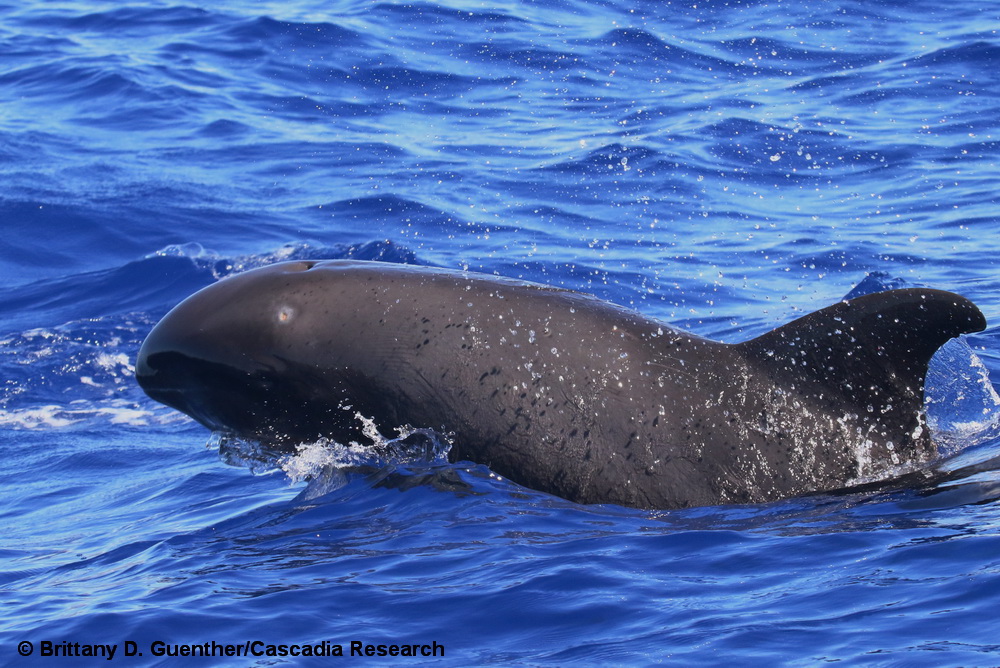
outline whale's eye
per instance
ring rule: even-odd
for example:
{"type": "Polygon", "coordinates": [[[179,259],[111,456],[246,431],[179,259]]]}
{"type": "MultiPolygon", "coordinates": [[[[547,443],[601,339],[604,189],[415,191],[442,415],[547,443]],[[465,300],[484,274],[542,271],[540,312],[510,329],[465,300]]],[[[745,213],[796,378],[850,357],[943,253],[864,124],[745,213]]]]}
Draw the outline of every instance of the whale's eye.
{"type": "Polygon", "coordinates": [[[284,305],[279,308],[277,314],[277,321],[280,323],[285,323],[289,322],[293,319],[295,314],[295,310],[290,306],[284,305]]]}

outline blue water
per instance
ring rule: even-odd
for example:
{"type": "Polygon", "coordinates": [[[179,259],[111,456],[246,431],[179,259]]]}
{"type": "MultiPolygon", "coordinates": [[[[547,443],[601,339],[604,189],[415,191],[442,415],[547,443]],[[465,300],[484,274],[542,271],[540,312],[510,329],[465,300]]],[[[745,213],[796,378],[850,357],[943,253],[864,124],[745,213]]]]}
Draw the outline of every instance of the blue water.
{"type": "MultiPolygon", "coordinates": [[[[33,1],[0,6],[0,663],[37,666],[43,641],[121,645],[113,663],[137,665],[327,665],[332,659],[155,657],[150,643],[301,643],[442,644],[441,665],[727,665],[1000,665],[1000,463],[1000,420],[994,388],[1000,385],[1000,12],[993,1],[698,2],[328,2],[110,3],[33,1]],[[930,409],[952,479],[922,486],[793,499],[773,504],[655,512],[578,505],[516,486],[480,466],[400,462],[371,475],[339,476],[313,462],[244,462],[189,419],[147,399],[134,383],[132,365],[141,340],[161,315],[191,292],[233,272],[287,258],[348,256],[483,271],[585,290],[714,339],[742,341],[861,289],[918,284],[958,292],[979,303],[991,326],[935,358],[930,409]],[[16,653],[21,641],[34,643],[30,659],[16,653]],[[129,639],[145,654],[122,657],[129,639]]],[[[407,665],[415,658],[355,658],[347,662],[407,665]]],[[[77,658],[44,665],[104,665],[104,659],[77,658]]]]}

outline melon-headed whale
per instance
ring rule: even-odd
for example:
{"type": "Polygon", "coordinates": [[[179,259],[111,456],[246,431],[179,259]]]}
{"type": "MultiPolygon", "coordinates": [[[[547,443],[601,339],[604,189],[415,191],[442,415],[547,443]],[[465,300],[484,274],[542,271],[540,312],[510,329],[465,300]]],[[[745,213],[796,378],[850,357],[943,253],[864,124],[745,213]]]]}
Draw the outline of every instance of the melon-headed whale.
{"type": "Polygon", "coordinates": [[[439,269],[363,261],[297,261],[268,266],[221,280],[186,299],[159,322],[142,345],[136,365],[136,379],[150,397],[184,412],[207,427],[281,446],[327,437],[343,442],[363,440],[358,414],[386,429],[404,425],[437,430],[451,439],[450,460],[478,462],[520,484],[578,502],[658,508],[767,501],[805,493],[842,488],[889,470],[915,466],[934,457],[935,447],[924,419],[924,381],[930,357],[947,339],[986,328],[984,317],[975,305],[957,294],[927,289],[892,290],[837,303],[748,341],[731,345],[702,338],[585,294],[512,279],[439,269]]]}

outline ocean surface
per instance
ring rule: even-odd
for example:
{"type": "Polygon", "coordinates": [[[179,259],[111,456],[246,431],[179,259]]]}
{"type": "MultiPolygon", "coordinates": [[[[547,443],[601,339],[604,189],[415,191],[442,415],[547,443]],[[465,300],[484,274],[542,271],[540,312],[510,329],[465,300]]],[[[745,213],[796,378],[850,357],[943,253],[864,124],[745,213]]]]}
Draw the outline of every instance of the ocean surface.
{"type": "Polygon", "coordinates": [[[100,643],[118,646],[112,664],[149,665],[532,665],[730,665],[1000,666],[1000,224],[1000,10],[993,0],[796,2],[747,0],[478,2],[236,1],[197,3],[0,2],[0,665],[107,665],[107,658],[75,656],[100,643]],[[376,474],[344,474],[313,448],[296,458],[262,461],[144,396],[132,378],[137,348],[156,321],[187,295],[227,275],[285,258],[381,259],[524,278],[592,293],[703,336],[740,342],[854,293],[904,285],[951,289],[977,302],[991,326],[948,346],[932,363],[927,409],[942,450],[940,482],[807,497],[763,505],[656,511],[579,505],[520,487],[477,465],[387,460],[376,474]],[[170,657],[189,645],[342,647],[346,657],[170,657]],[[444,657],[349,656],[355,644],[443,646],[444,657]]]}

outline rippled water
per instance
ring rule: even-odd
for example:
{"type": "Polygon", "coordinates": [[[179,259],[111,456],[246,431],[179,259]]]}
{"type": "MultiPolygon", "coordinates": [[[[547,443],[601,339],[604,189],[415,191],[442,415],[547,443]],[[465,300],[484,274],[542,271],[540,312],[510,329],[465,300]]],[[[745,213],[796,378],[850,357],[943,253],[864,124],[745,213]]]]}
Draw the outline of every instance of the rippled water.
{"type": "MultiPolygon", "coordinates": [[[[541,3],[218,3],[210,6],[73,2],[0,3],[0,442],[4,455],[0,509],[0,662],[29,666],[45,642],[118,643],[116,660],[142,665],[183,661],[151,655],[150,643],[369,643],[441,643],[446,664],[749,664],[996,665],[1000,659],[994,607],[1000,592],[1000,437],[994,389],[1000,378],[1000,224],[996,198],[1000,142],[1000,14],[993,3],[589,2],[541,3]],[[290,472],[241,460],[191,421],[145,398],[131,376],[137,347],[158,318],[192,291],[234,272],[283,258],[354,257],[472,269],[582,289],[714,339],[741,341],[841,298],[853,290],[919,284],[959,292],[979,304],[991,326],[935,358],[930,411],[950,460],[938,482],[773,503],[658,512],[578,505],[516,486],[480,466],[408,462],[345,477],[297,459],[290,472]],[[34,643],[32,660],[17,657],[21,641],[34,643]],[[145,655],[121,656],[131,639],[145,655]]],[[[187,659],[192,665],[326,663],[329,659],[187,659]]],[[[357,656],[352,661],[397,665],[414,659],[357,656]]]]}

